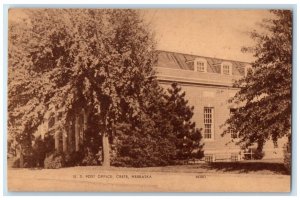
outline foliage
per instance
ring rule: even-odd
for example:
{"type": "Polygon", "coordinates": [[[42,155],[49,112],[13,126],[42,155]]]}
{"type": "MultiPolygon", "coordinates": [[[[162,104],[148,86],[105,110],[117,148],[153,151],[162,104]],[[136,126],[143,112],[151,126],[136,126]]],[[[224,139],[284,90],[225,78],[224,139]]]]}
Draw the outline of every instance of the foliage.
{"type": "Polygon", "coordinates": [[[87,166],[98,165],[100,164],[99,158],[96,153],[95,153],[90,149],[92,148],[87,147],[84,152],[84,156],[81,162],[81,165],[87,166]]]}
{"type": "MultiPolygon", "coordinates": [[[[37,163],[32,154],[33,153],[25,155],[23,157],[23,164],[22,168],[32,168],[37,167],[37,163]]],[[[15,168],[20,168],[21,166],[21,162],[19,157],[16,157],[13,162],[13,163],[12,167],[15,168]]]]}
{"type": "MultiPolygon", "coordinates": [[[[256,31],[252,32],[252,38],[257,42],[255,47],[245,49],[253,52],[256,59],[252,65],[252,69],[249,70],[246,77],[236,82],[235,86],[240,88],[240,90],[231,101],[237,104],[238,107],[234,114],[226,122],[233,131],[239,133],[240,140],[239,142],[242,146],[247,147],[254,143],[258,143],[259,150],[262,151],[265,141],[271,139],[276,142],[278,138],[291,136],[291,89],[292,81],[291,77],[292,73],[292,13],[288,10],[272,10],[274,18],[265,21],[263,26],[266,31],[262,33],[256,31]]],[[[227,129],[224,133],[225,135],[228,131],[227,129]]]]}
{"type": "Polygon", "coordinates": [[[84,139],[82,149],[83,154],[80,163],[82,165],[94,165],[98,164],[99,165],[102,161],[102,145],[101,136],[99,133],[99,128],[96,123],[92,123],[95,122],[95,119],[91,118],[90,121],[89,126],[85,132],[84,137],[84,139]]]}
{"type": "MultiPolygon", "coordinates": [[[[43,167],[44,165],[44,160],[47,154],[53,151],[54,147],[54,143],[53,138],[46,135],[44,139],[40,138],[42,137],[40,136],[35,139],[31,148],[27,149],[27,153],[21,157],[23,157],[23,167],[28,168],[43,167]]],[[[14,160],[13,167],[19,168],[20,166],[20,158],[18,158],[14,160]]]]}
{"type": "Polygon", "coordinates": [[[9,74],[8,78],[9,96],[8,108],[9,116],[9,132],[16,141],[21,145],[24,152],[31,148],[31,144],[33,139],[32,134],[42,122],[48,110],[52,108],[64,110],[61,120],[52,128],[58,131],[63,131],[67,121],[83,109],[88,110],[93,116],[95,125],[100,135],[107,135],[111,136],[114,125],[128,117],[136,117],[141,113],[140,104],[137,97],[142,93],[148,92],[143,88],[153,81],[154,73],[152,69],[155,56],[153,49],[154,44],[151,34],[140,18],[137,10],[117,9],[113,10],[105,9],[31,9],[26,13],[28,17],[20,23],[13,22],[9,23],[9,74]]]}
{"type": "Polygon", "coordinates": [[[68,167],[73,166],[78,166],[82,165],[82,160],[83,162],[84,156],[83,151],[74,151],[70,152],[64,153],[64,157],[63,157],[65,165],[66,166],[68,167]]]}
{"type": "MultiPolygon", "coordinates": [[[[163,89],[158,85],[153,68],[156,58],[153,39],[151,33],[141,19],[137,10],[116,9],[34,9],[27,13],[27,18],[20,23],[12,22],[9,27],[9,132],[20,145],[23,151],[35,151],[39,161],[48,153],[39,150],[44,144],[40,141],[32,148],[33,134],[43,122],[45,117],[51,112],[63,111],[59,121],[55,123],[48,134],[51,135],[58,131],[63,132],[68,122],[84,110],[88,113],[88,128],[85,132],[83,145],[79,152],[73,152],[66,154],[53,153],[47,156],[44,162],[46,168],[53,168],[65,166],[99,164],[99,147],[106,153],[103,138],[108,138],[110,143],[114,146],[110,151],[113,155],[113,162],[121,165],[142,167],[173,164],[176,159],[187,159],[194,157],[201,156],[200,131],[195,128],[195,124],[190,121],[193,114],[192,110],[184,99],[184,94],[179,94],[181,90],[174,86],[169,95],[165,95],[163,89]]],[[[110,158],[104,153],[102,163],[109,162],[110,158]]]]}
{"type": "Polygon", "coordinates": [[[258,160],[262,159],[265,155],[265,153],[261,150],[263,149],[255,149],[255,151],[253,151],[253,157],[252,158],[256,160],[258,160]]]}
{"type": "Polygon", "coordinates": [[[284,165],[288,173],[292,172],[291,171],[291,143],[290,138],[287,143],[285,145],[283,149],[284,151],[284,165]]]}
{"type": "Polygon", "coordinates": [[[65,159],[65,155],[61,152],[55,151],[46,156],[45,160],[44,161],[44,168],[49,169],[56,169],[61,168],[65,166],[66,166],[65,159]]]}
{"type": "Polygon", "coordinates": [[[176,138],[176,158],[180,159],[203,158],[203,153],[202,149],[203,147],[203,143],[201,146],[200,142],[202,138],[201,131],[195,127],[195,122],[192,122],[193,112],[194,107],[189,106],[188,102],[185,98],[185,92],[181,92],[181,87],[179,87],[177,83],[172,83],[171,88],[168,89],[168,94],[165,96],[166,100],[166,104],[165,119],[170,122],[172,127],[172,131],[176,138]]]}
{"type": "Polygon", "coordinates": [[[147,87],[153,88],[141,96],[141,107],[142,111],[136,118],[128,118],[123,123],[119,123],[115,128],[115,136],[114,140],[115,148],[115,155],[113,159],[113,165],[120,166],[131,166],[138,167],[155,166],[168,165],[173,163],[175,158],[175,152],[176,152],[174,139],[170,124],[164,117],[165,109],[164,111],[165,102],[162,89],[156,82],[147,87]]]}
{"type": "Polygon", "coordinates": [[[137,120],[132,123],[121,123],[116,129],[115,143],[116,149],[116,156],[113,161],[113,164],[117,166],[130,166],[139,167],[172,165],[183,159],[186,160],[194,158],[199,158],[203,157],[202,145],[200,145],[201,135],[201,131],[195,128],[195,123],[191,122],[191,119],[193,115],[193,108],[189,106],[187,101],[184,99],[186,94],[181,92],[181,89],[175,82],[166,94],[158,85],[153,84],[152,87],[156,89],[150,91],[153,93],[147,93],[148,97],[144,99],[143,109],[145,109],[140,119],[141,121],[137,120]]]}
{"type": "Polygon", "coordinates": [[[12,168],[19,168],[20,166],[20,158],[17,158],[13,161],[12,168]]]}
{"type": "Polygon", "coordinates": [[[40,136],[36,138],[32,149],[32,155],[31,153],[32,160],[35,162],[31,165],[34,167],[43,167],[44,165],[44,161],[46,157],[46,155],[53,151],[54,147],[54,141],[52,137],[48,135],[46,135],[42,140],[41,136],[40,136]]]}

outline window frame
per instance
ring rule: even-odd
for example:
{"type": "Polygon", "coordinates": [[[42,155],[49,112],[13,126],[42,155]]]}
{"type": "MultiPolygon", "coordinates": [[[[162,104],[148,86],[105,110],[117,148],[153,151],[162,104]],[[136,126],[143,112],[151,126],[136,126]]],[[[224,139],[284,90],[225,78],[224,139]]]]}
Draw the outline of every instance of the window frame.
{"type": "Polygon", "coordinates": [[[214,155],[212,154],[207,154],[205,155],[204,156],[204,161],[208,163],[214,162],[214,155]]]}
{"type": "Polygon", "coordinates": [[[214,140],[214,107],[209,106],[205,106],[203,110],[203,116],[204,130],[203,139],[206,140],[214,140]],[[211,110],[210,111],[210,113],[206,112],[207,109],[211,110]],[[208,130],[210,130],[210,132],[205,132],[208,130]],[[210,135],[210,137],[206,137],[209,135],[210,135]],[[207,125],[209,126],[206,126],[207,125]]]}
{"type": "Polygon", "coordinates": [[[231,154],[230,158],[231,162],[238,162],[239,160],[239,154],[237,153],[231,153],[231,154]]]}
{"type": "Polygon", "coordinates": [[[230,62],[222,62],[221,67],[221,74],[225,75],[233,75],[232,74],[232,63],[230,62]],[[227,73],[225,74],[224,71],[224,66],[228,66],[228,74],[227,73]]]}
{"type": "Polygon", "coordinates": [[[203,73],[207,73],[207,60],[202,58],[196,58],[194,61],[194,71],[197,72],[203,73]],[[198,63],[201,62],[199,63],[203,64],[202,68],[203,66],[203,71],[198,70],[198,63]]]}

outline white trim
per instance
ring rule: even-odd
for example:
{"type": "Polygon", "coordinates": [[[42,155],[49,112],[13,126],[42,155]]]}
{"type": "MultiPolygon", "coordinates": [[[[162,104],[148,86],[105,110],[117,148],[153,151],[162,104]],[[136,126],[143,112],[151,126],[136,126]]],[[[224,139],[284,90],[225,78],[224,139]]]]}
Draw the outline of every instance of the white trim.
{"type": "Polygon", "coordinates": [[[212,81],[204,80],[200,80],[189,78],[180,78],[176,76],[160,76],[158,75],[157,77],[158,81],[179,81],[194,84],[198,84],[215,85],[227,87],[232,87],[233,85],[233,81],[231,82],[226,82],[228,83],[222,82],[212,81]]]}
{"type": "Polygon", "coordinates": [[[204,147],[204,154],[208,154],[223,155],[227,155],[233,153],[238,153],[242,152],[242,149],[237,146],[236,148],[227,148],[225,147],[221,149],[221,148],[216,149],[216,148],[205,149],[204,147]]]}
{"type": "Polygon", "coordinates": [[[196,58],[194,61],[194,71],[196,72],[207,73],[207,60],[203,58],[196,58]],[[198,62],[199,62],[203,63],[204,71],[198,71],[197,69],[198,65],[197,67],[198,62]]]}
{"type": "Polygon", "coordinates": [[[221,63],[221,74],[226,75],[232,75],[232,63],[230,62],[225,61],[221,63]],[[229,67],[229,74],[224,74],[224,73],[223,69],[224,65],[228,65],[229,67]]]}
{"type": "MultiPolygon", "coordinates": [[[[203,116],[204,122],[203,120],[204,128],[203,139],[206,141],[214,141],[214,134],[215,136],[214,129],[214,107],[210,106],[204,106],[203,109],[203,116]],[[211,116],[210,131],[211,137],[209,138],[205,138],[205,114],[209,114],[210,113],[205,113],[205,109],[210,109],[211,113],[210,112],[211,116]]],[[[209,124],[208,122],[207,124],[209,124]]]]}
{"type": "MultiPolygon", "coordinates": [[[[187,69],[170,68],[168,68],[170,67],[153,67],[154,71],[155,69],[157,73],[157,69],[159,71],[160,69],[165,70],[181,71],[184,71],[193,72],[193,70],[187,69]]],[[[214,72],[206,72],[207,74],[220,75],[218,76],[222,75],[222,74],[214,72]]],[[[234,74],[236,75],[232,75],[237,78],[238,76],[238,78],[242,78],[243,76],[244,75],[240,75],[234,74]]],[[[179,78],[178,76],[177,78],[179,78]]]]}

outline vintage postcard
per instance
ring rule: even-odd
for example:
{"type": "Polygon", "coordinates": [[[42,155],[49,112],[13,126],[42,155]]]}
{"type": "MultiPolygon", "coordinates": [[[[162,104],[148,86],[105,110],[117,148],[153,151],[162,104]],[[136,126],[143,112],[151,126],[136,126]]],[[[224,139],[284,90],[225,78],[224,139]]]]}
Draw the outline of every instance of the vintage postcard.
{"type": "Polygon", "coordinates": [[[283,9],[274,10],[262,9],[163,9],[108,9],[10,8],[8,14],[8,70],[7,185],[9,192],[291,192],[291,148],[292,134],[291,129],[292,48],[293,10],[283,9]]]}

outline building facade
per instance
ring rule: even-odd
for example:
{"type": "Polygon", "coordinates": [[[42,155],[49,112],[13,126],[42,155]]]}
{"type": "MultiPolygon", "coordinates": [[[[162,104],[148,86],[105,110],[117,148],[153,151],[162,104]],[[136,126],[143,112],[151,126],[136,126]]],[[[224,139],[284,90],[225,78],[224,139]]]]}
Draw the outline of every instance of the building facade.
{"type": "MultiPolygon", "coordinates": [[[[251,159],[253,155],[251,148],[246,151],[240,148],[236,143],[238,139],[237,133],[231,132],[222,137],[221,135],[226,127],[223,126],[228,117],[235,111],[235,105],[227,102],[236,94],[239,88],[233,87],[233,83],[247,74],[247,70],[251,67],[249,63],[213,58],[163,51],[158,51],[158,61],[155,69],[157,73],[157,77],[162,87],[166,89],[174,82],[178,83],[186,94],[186,98],[189,102],[189,105],[194,106],[194,113],[193,120],[198,128],[202,128],[202,133],[204,145],[204,160],[208,162],[237,161],[242,160],[246,158],[251,159]]],[[[83,109],[74,114],[74,119],[70,120],[68,125],[61,131],[53,132],[55,143],[55,149],[64,152],[78,151],[83,141],[84,133],[87,128],[87,118],[88,114],[83,109]]],[[[43,137],[44,133],[54,131],[56,126],[60,120],[60,111],[52,107],[45,117],[44,122],[39,128],[37,134],[43,137]]],[[[283,151],[284,139],[280,139],[275,145],[272,141],[268,141],[265,146],[265,154],[264,158],[283,158],[283,151]]]]}
{"type": "MultiPolygon", "coordinates": [[[[235,110],[235,105],[228,102],[237,92],[240,89],[233,87],[233,82],[247,75],[248,70],[251,66],[249,63],[222,59],[205,57],[172,52],[160,51],[158,55],[158,61],[156,69],[158,79],[164,88],[169,88],[172,82],[177,82],[186,93],[186,97],[189,102],[189,105],[194,106],[194,114],[193,118],[198,128],[202,128],[202,133],[204,144],[204,159],[209,162],[220,161],[237,161],[245,159],[251,159],[254,153],[255,146],[246,150],[241,149],[236,143],[238,139],[237,133],[231,132],[222,137],[221,135],[225,128],[224,123],[235,110]]],[[[264,149],[265,158],[283,158],[283,150],[284,138],[275,144],[271,141],[267,142],[264,149]]]]}

